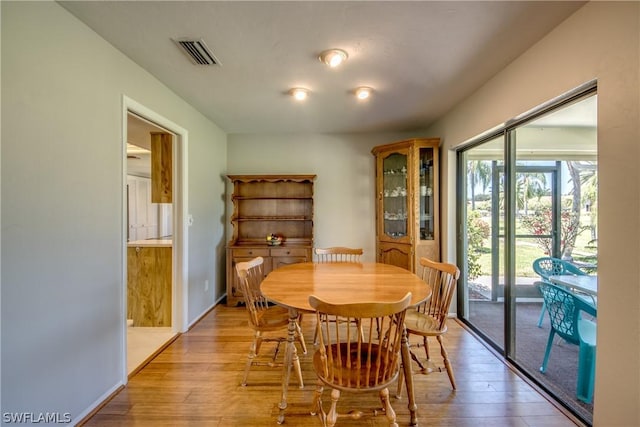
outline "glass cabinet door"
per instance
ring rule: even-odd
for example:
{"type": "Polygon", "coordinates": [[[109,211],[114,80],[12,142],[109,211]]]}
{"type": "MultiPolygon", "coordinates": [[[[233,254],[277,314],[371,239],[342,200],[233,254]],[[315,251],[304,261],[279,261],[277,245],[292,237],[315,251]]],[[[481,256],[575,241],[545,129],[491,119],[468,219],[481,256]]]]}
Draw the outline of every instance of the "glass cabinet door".
{"type": "Polygon", "coordinates": [[[429,147],[419,148],[419,228],[419,236],[420,240],[434,240],[434,149],[429,147]]]}
{"type": "Polygon", "coordinates": [[[383,231],[385,236],[394,239],[399,239],[406,238],[408,234],[408,178],[407,163],[408,155],[401,153],[393,153],[383,159],[382,163],[383,175],[382,188],[384,227],[383,231]]]}

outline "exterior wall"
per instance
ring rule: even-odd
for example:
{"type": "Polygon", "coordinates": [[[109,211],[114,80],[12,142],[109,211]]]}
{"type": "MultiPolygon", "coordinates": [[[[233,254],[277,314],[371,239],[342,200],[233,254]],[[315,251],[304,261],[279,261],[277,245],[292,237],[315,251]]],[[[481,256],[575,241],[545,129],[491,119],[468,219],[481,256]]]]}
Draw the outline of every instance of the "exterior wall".
{"type": "Polygon", "coordinates": [[[214,124],[54,2],[1,2],[2,71],[1,234],[2,295],[1,304],[1,406],[3,412],[68,412],[75,422],[122,383],[126,369],[124,362],[125,324],[123,275],[124,240],[123,95],[128,97],[189,131],[188,159],[188,209],[195,219],[188,236],[187,323],[196,319],[223,294],[224,199],[224,175],[226,164],[226,135],[214,124]],[[203,280],[210,280],[209,290],[204,292],[203,280]]]}
{"type": "Polygon", "coordinates": [[[640,360],[637,356],[640,352],[640,200],[640,171],[637,166],[640,155],[639,97],[640,51],[640,2],[589,2],[476,92],[428,129],[427,133],[444,138],[444,169],[443,236],[449,236],[443,251],[446,259],[455,260],[455,153],[451,150],[473,137],[595,78],[598,82],[599,256],[598,340],[594,416],[594,426],[621,426],[640,425],[640,360]]]}

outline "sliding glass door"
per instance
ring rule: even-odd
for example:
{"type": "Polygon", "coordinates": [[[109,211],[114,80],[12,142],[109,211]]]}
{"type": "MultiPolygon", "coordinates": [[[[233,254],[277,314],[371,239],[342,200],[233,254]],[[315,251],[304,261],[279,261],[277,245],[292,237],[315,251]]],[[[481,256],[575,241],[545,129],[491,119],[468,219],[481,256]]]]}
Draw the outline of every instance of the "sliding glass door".
{"type": "Polygon", "coordinates": [[[461,236],[464,240],[461,246],[466,250],[463,258],[467,263],[461,270],[462,277],[459,283],[459,293],[463,298],[464,304],[458,304],[459,310],[463,308],[463,318],[469,320],[494,346],[504,350],[504,300],[500,292],[504,276],[504,265],[501,261],[504,257],[504,211],[501,207],[504,202],[504,192],[502,186],[504,179],[504,137],[500,136],[462,153],[460,166],[466,175],[466,183],[462,188],[464,204],[461,221],[466,230],[461,236]]]}
{"type": "Polygon", "coordinates": [[[531,118],[506,127],[492,136],[478,141],[458,153],[458,243],[458,257],[462,273],[458,292],[458,316],[527,376],[553,395],[586,423],[592,420],[592,404],[576,398],[578,346],[567,343],[554,343],[551,347],[548,368],[544,374],[540,372],[551,327],[537,283],[543,280],[532,267],[536,258],[551,257],[571,265],[583,274],[597,274],[597,181],[596,94],[579,97],[531,118]]]}

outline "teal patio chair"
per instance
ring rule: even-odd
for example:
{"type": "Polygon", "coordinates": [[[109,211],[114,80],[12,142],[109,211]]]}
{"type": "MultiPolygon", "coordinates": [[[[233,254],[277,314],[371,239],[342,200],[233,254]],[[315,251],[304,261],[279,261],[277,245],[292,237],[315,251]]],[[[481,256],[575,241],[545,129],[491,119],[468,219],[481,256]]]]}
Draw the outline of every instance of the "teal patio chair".
{"type": "MultiPolygon", "coordinates": [[[[542,257],[533,261],[532,265],[534,272],[540,276],[543,282],[550,283],[549,277],[553,275],[565,275],[569,274],[576,275],[586,275],[586,273],[574,265],[561,259],[552,257],[542,257]]],[[[541,328],[546,310],[545,303],[543,303],[537,326],[541,328]]]]}
{"type": "Polygon", "coordinates": [[[569,343],[579,346],[577,382],[576,393],[578,399],[587,403],[591,403],[593,398],[593,392],[595,365],[596,343],[596,331],[597,327],[594,321],[582,318],[582,312],[589,314],[595,318],[597,314],[596,308],[567,289],[546,282],[536,282],[542,292],[551,323],[551,328],[540,372],[545,373],[546,371],[554,338],[556,334],[569,343]]]}

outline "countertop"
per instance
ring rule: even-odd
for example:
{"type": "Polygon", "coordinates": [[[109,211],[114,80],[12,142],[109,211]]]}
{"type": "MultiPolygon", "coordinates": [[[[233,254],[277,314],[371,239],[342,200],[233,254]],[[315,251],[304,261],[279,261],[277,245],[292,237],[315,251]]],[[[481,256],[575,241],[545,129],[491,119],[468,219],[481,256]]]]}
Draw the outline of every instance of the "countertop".
{"type": "Polygon", "coordinates": [[[146,239],[148,240],[143,240],[129,241],[127,245],[129,247],[172,247],[172,239],[146,239]]]}

